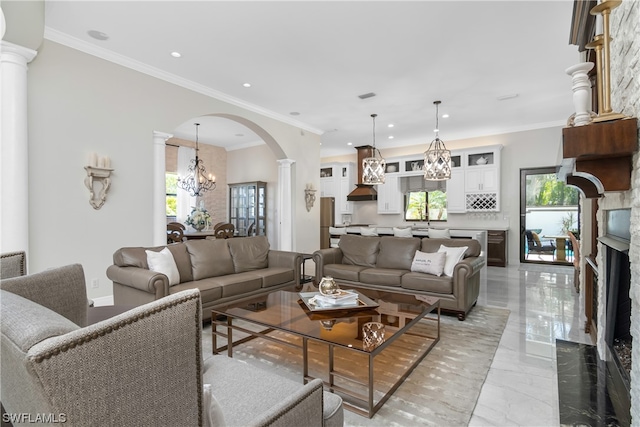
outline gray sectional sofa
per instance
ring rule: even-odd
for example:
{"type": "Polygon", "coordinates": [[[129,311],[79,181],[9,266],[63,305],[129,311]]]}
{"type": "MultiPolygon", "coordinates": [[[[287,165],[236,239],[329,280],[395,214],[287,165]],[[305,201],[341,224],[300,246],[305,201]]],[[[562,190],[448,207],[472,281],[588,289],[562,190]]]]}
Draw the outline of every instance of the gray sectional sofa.
{"type": "Polygon", "coordinates": [[[140,247],[127,247],[117,250],[113,256],[113,264],[107,268],[107,277],[113,281],[114,303],[118,305],[141,305],[187,289],[199,289],[201,293],[203,313],[203,319],[209,319],[211,315],[211,308],[232,302],[253,297],[280,289],[293,289],[300,284],[301,253],[271,250],[266,236],[255,236],[226,239],[204,240],[189,240],[185,242],[150,248],[140,247]],[[179,283],[171,286],[167,275],[149,269],[146,250],[158,252],[166,247],[171,252],[179,273],[179,283]]]}
{"type": "Polygon", "coordinates": [[[475,239],[452,238],[429,238],[378,236],[363,236],[347,234],[340,236],[339,247],[318,250],[312,254],[316,267],[316,278],[331,276],[345,289],[351,286],[413,294],[421,294],[440,298],[443,311],[454,312],[459,320],[463,320],[478,300],[480,281],[480,270],[486,265],[485,257],[481,255],[480,243],[475,239]],[[467,247],[463,259],[456,264],[451,277],[444,275],[439,276],[410,270],[416,251],[431,253],[437,252],[442,244],[447,247],[467,247]]]}

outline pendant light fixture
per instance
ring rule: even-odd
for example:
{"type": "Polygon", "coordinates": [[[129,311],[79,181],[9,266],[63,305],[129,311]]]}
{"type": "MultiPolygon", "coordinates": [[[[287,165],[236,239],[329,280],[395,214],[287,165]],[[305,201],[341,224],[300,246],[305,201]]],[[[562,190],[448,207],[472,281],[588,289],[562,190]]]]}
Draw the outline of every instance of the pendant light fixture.
{"type": "Polygon", "coordinates": [[[196,144],[195,159],[192,159],[188,168],[189,174],[185,177],[179,177],[177,184],[180,188],[188,192],[193,197],[203,195],[204,192],[215,189],[216,187],[215,177],[211,174],[207,174],[203,161],[199,159],[198,154],[199,149],[198,144],[198,129],[199,123],[193,123],[196,126],[195,139],[196,144]]]}
{"type": "Polygon", "coordinates": [[[430,144],[427,150],[424,154],[424,179],[430,181],[439,181],[446,180],[451,178],[451,152],[447,150],[445,144],[439,137],[439,125],[438,116],[440,101],[434,101],[436,108],[436,119],[435,138],[430,144]]]}
{"type": "Polygon", "coordinates": [[[378,114],[371,114],[373,121],[373,145],[371,151],[371,157],[363,158],[362,168],[363,172],[362,179],[363,184],[375,185],[384,184],[385,180],[385,169],[386,163],[379,151],[375,147],[375,119],[378,114]]]}

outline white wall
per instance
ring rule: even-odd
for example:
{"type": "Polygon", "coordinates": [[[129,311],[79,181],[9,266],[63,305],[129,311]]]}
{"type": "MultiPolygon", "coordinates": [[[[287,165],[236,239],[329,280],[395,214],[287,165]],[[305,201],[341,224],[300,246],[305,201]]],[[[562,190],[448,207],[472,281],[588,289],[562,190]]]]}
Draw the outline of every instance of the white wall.
{"type": "MultiPolygon", "coordinates": [[[[152,218],[152,131],[170,132],[186,120],[205,114],[229,114],[243,117],[258,125],[277,141],[286,157],[296,160],[301,167],[295,167],[293,181],[296,194],[302,193],[306,182],[319,182],[319,136],[267,117],[180,87],[50,41],[45,41],[30,66],[28,76],[30,273],[71,263],[81,263],[85,270],[90,297],[100,297],[112,294],[111,282],[106,279],[105,269],[112,263],[112,252],[123,246],[151,246],[153,239],[152,218]],[[94,210],[88,203],[89,194],[83,183],[88,154],[94,151],[111,157],[114,170],[111,189],[101,210],[94,210]],[[99,279],[99,289],[90,289],[93,278],[99,279]]],[[[307,230],[294,231],[295,246],[319,245],[318,235],[307,230]]],[[[296,217],[306,212],[303,200],[295,204],[294,227],[298,227],[296,217]]]]}
{"type": "MultiPolygon", "coordinates": [[[[510,265],[519,263],[520,193],[520,169],[557,166],[562,139],[561,126],[541,129],[445,142],[448,149],[453,150],[498,144],[503,145],[501,156],[501,212],[494,214],[450,214],[446,226],[452,228],[473,228],[482,229],[509,228],[508,244],[508,257],[510,265]]],[[[356,202],[356,209],[351,223],[365,223],[391,226],[404,224],[402,215],[378,215],[376,202],[356,202]]],[[[381,150],[383,157],[393,157],[420,154],[428,147],[424,146],[402,146],[392,149],[381,150]]],[[[353,155],[323,158],[321,163],[336,161],[357,161],[355,149],[353,155]]],[[[439,222],[437,226],[445,226],[439,222]]],[[[402,141],[396,143],[401,146],[402,141]]]]}

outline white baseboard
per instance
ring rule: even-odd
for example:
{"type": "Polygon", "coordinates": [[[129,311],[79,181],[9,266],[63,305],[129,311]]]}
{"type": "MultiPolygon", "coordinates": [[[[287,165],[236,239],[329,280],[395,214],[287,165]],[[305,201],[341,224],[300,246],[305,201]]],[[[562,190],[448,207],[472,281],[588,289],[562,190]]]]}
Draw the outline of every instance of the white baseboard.
{"type": "Polygon", "coordinates": [[[109,296],[94,298],[92,298],[93,302],[94,302],[94,306],[107,306],[114,305],[114,301],[113,294],[109,296]]]}

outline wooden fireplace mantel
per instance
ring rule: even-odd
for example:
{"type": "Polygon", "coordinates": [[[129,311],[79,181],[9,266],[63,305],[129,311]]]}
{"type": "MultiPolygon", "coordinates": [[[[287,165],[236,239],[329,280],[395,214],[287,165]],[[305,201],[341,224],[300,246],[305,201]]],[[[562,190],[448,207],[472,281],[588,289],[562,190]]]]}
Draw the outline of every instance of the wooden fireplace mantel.
{"type": "Polygon", "coordinates": [[[574,170],[566,174],[566,182],[581,189],[586,198],[601,197],[604,191],[628,191],[631,187],[632,156],[638,149],[638,131],[636,118],[626,118],[617,120],[597,122],[582,126],[570,127],[563,128],[563,158],[574,160],[574,170]]]}

